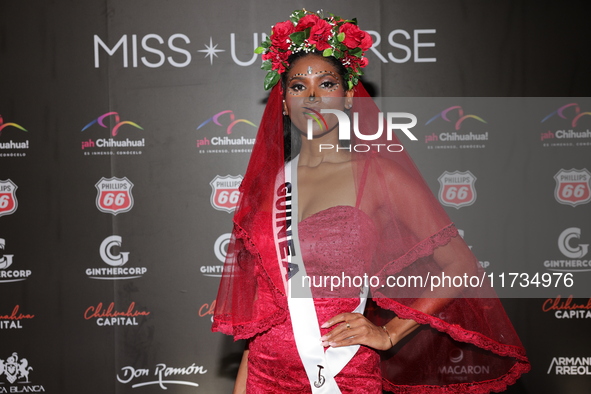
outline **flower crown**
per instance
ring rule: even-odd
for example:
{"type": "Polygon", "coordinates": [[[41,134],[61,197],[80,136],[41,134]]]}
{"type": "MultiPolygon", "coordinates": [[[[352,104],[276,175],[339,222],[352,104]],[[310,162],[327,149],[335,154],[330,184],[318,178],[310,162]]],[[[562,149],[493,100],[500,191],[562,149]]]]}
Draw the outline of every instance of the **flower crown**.
{"type": "Polygon", "coordinates": [[[356,19],[346,20],[332,14],[324,19],[320,13],[314,13],[304,10],[297,10],[292,13],[289,20],[278,23],[272,27],[271,36],[261,43],[260,47],[256,48],[255,53],[262,54],[263,63],[261,68],[268,71],[264,83],[265,91],[271,88],[279,82],[280,76],[289,66],[287,59],[292,53],[303,52],[321,51],[324,57],[333,56],[341,62],[346,70],[345,79],[350,90],[358,83],[359,78],[364,72],[360,69],[367,66],[368,61],[364,54],[373,44],[371,36],[366,32],[358,28],[356,19]]]}

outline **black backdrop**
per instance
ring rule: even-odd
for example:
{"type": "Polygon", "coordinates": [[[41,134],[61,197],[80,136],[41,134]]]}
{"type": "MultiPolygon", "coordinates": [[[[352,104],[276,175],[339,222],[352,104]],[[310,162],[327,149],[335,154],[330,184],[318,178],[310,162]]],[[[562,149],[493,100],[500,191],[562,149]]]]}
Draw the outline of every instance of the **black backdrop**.
{"type": "MultiPolygon", "coordinates": [[[[262,88],[264,73],[252,51],[272,24],[286,19],[295,8],[322,9],[346,17],[357,16],[361,27],[371,31],[376,45],[370,53],[365,82],[383,97],[444,97],[441,109],[457,104],[460,97],[554,97],[534,102],[535,126],[521,130],[492,130],[485,146],[426,140],[425,136],[447,131],[422,129],[418,143],[409,147],[435,194],[440,193],[438,179],[444,172],[469,171],[476,176],[477,200],[469,205],[446,208],[481,261],[490,268],[551,272],[544,261],[577,260],[589,263],[588,245],[591,241],[590,205],[584,198],[566,197],[555,178],[561,170],[578,170],[580,189],[589,188],[589,122],[581,121],[569,138],[573,111],[565,119],[555,116],[542,125],[540,119],[567,104],[575,103],[580,112],[590,111],[591,65],[588,7],[585,1],[363,1],[272,2],[268,1],[73,1],[1,2],[0,12],[0,314],[0,393],[42,392],[55,393],[215,393],[230,392],[243,344],[210,332],[211,314],[231,221],[232,198],[247,163],[266,95],[262,88]],[[574,238],[568,244],[556,242],[570,235],[574,238]]],[[[570,294],[558,293],[540,298],[512,298],[503,300],[531,358],[533,370],[508,391],[514,393],[589,393],[591,387],[591,356],[589,295],[564,303],[570,294]]],[[[465,109],[477,101],[461,99],[465,109]]],[[[583,267],[575,275],[589,279],[583,267]]]]}

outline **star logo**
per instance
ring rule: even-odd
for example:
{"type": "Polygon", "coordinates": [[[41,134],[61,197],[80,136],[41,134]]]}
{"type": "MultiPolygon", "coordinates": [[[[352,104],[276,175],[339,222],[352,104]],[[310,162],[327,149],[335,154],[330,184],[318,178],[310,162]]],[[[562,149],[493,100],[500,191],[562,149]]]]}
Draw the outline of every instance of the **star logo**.
{"type": "Polygon", "coordinates": [[[218,57],[217,52],[223,52],[226,50],[218,49],[217,48],[218,44],[213,45],[212,38],[211,36],[209,46],[206,44],[203,45],[207,48],[203,50],[199,50],[196,52],[202,52],[206,53],[205,58],[210,57],[210,64],[213,65],[213,56],[218,57]]]}

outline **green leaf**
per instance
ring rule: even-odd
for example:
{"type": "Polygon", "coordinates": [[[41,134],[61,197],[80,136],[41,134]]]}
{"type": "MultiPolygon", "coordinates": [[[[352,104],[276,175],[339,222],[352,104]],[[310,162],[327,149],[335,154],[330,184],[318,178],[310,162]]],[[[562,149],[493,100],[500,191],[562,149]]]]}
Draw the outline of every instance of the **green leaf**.
{"type": "Polygon", "coordinates": [[[328,57],[333,55],[333,51],[332,48],[328,48],[323,51],[323,55],[324,57],[328,57]]]}
{"type": "Polygon", "coordinates": [[[362,56],[363,52],[364,51],[360,48],[359,47],[349,50],[349,55],[353,56],[358,57],[358,58],[362,56]]]}
{"type": "Polygon", "coordinates": [[[269,71],[273,70],[272,69],[272,62],[269,60],[265,60],[262,64],[261,68],[264,70],[269,71]]]}
{"type": "Polygon", "coordinates": [[[337,50],[333,52],[333,56],[337,59],[341,59],[343,56],[343,52],[339,51],[341,50],[337,50]]]}
{"type": "Polygon", "coordinates": [[[297,24],[300,19],[306,14],[305,11],[301,10],[295,10],[290,18],[290,21],[291,19],[292,23],[297,24]]]}
{"type": "Polygon", "coordinates": [[[273,71],[268,72],[265,78],[264,83],[264,88],[265,90],[269,90],[271,88],[276,85],[280,78],[280,77],[279,73],[275,70],[271,70],[273,71]]]}
{"type": "Polygon", "coordinates": [[[266,49],[261,46],[257,47],[254,51],[254,53],[258,54],[262,54],[265,50],[266,49]]]}
{"type": "Polygon", "coordinates": [[[345,34],[346,33],[342,32],[337,35],[337,38],[339,42],[343,42],[345,38],[345,34]]]}
{"type": "Polygon", "coordinates": [[[350,81],[347,81],[348,85],[348,90],[349,90],[353,89],[353,85],[354,86],[352,81],[348,80],[350,81]]]}
{"type": "Polygon", "coordinates": [[[290,38],[294,45],[302,45],[304,41],[307,37],[306,36],[306,32],[304,31],[300,31],[300,32],[291,33],[290,38]]]}

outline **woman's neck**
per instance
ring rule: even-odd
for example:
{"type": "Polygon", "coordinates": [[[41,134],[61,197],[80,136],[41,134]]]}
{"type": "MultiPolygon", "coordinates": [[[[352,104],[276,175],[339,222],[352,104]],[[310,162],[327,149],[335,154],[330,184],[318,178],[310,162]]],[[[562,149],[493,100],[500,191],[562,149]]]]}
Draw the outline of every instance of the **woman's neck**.
{"type": "Polygon", "coordinates": [[[298,162],[298,166],[316,167],[324,163],[339,163],[346,162],[351,160],[351,155],[349,150],[340,146],[338,138],[338,130],[336,129],[323,136],[309,140],[305,135],[301,135],[302,141],[298,162]]]}

